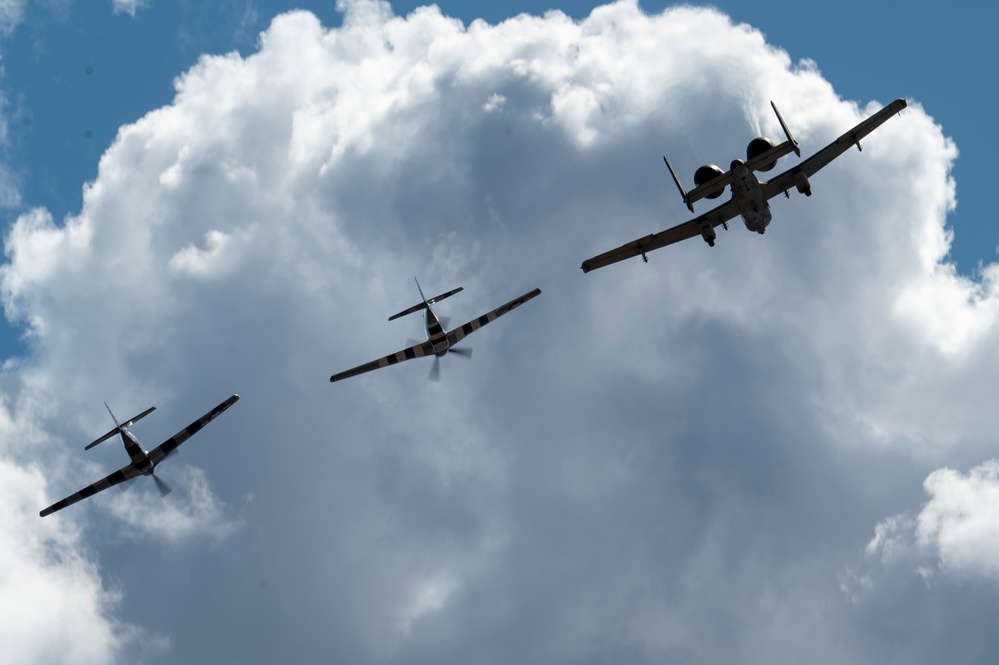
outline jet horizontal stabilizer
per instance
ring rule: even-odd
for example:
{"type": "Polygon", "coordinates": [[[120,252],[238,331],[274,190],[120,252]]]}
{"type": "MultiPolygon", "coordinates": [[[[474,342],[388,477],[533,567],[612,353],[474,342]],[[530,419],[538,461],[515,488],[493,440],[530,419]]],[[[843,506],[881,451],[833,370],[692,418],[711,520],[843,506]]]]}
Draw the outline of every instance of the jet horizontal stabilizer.
{"type": "Polygon", "coordinates": [[[389,317],[389,321],[426,309],[428,305],[432,305],[457,293],[463,290],[463,287],[459,287],[455,289],[429,299],[428,300],[417,304],[389,317]]]}

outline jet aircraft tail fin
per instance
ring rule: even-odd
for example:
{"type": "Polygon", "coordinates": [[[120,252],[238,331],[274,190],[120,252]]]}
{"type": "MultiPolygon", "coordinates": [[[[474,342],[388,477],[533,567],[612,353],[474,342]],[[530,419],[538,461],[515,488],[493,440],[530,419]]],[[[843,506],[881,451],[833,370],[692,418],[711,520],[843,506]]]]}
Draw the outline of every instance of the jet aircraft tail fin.
{"type": "Polygon", "coordinates": [[[792,153],[800,157],[800,150],[797,144],[775,104],[772,100],[771,104],[786,138],[784,142],[773,146],[745,162],[745,167],[751,171],[767,171],[773,168],[779,159],[792,153]]]}
{"type": "Polygon", "coordinates": [[[796,156],[800,157],[800,150],[796,141],[791,134],[791,133],[777,108],[775,103],[771,100],[771,105],[776,115],[787,140],[786,144],[790,144],[791,148],[796,155],[796,156]]]}
{"type": "Polygon", "coordinates": [[[111,411],[109,406],[105,403],[111,416],[117,426],[86,446],[84,450],[89,450],[100,443],[110,438],[126,429],[156,409],[156,407],[151,407],[138,415],[131,418],[123,424],[119,422],[111,411]]]}
{"type": "Polygon", "coordinates": [[[663,159],[678,189],[685,204],[690,211],[690,212],[694,212],[692,204],[693,202],[689,199],[688,194],[683,187],[680,181],[668,160],[664,154],[663,159]]]}

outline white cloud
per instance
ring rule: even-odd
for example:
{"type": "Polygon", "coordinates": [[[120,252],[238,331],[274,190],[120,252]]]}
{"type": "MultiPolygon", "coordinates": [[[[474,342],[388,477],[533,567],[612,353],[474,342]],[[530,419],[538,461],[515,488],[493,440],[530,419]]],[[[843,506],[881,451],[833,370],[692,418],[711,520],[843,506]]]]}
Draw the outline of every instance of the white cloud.
{"type": "Polygon", "coordinates": [[[913,519],[906,515],[900,514],[888,518],[876,525],[874,538],[868,542],[865,551],[868,556],[880,555],[883,562],[887,563],[897,556],[911,547],[911,534],[915,526],[913,519]]]}
{"type": "Polygon", "coordinates": [[[928,581],[940,573],[959,579],[977,577],[994,580],[999,579],[999,475],[999,460],[989,460],[973,468],[966,474],[946,468],[931,472],[922,485],[929,498],[915,518],[906,514],[895,515],[877,523],[875,534],[865,549],[867,556],[877,556],[885,566],[900,566],[928,581]]]}
{"type": "Polygon", "coordinates": [[[964,474],[950,469],[942,469],[935,471],[927,477],[924,487],[930,499],[920,512],[916,532],[919,544],[934,549],[944,570],[960,574],[974,574],[999,580],[999,460],[989,460],[964,474]]]}
{"type": "Polygon", "coordinates": [[[111,512],[128,526],[128,535],[139,534],[156,538],[175,544],[198,537],[210,539],[219,542],[227,538],[243,526],[241,521],[226,517],[222,502],[212,492],[204,471],[193,467],[185,466],[168,472],[161,468],[158,473],[161,477],[168,474],[171,493],[164,498],[156,491],[141,491],[138,487],[128,489],[111,499],[111,512]],[[184,492],[178,488],[178,476],[183,483],[184,492]]]}
{"type": "Polygon", "coordinates": [[[37,508],[44,503],[44,476],[36,469],[19,467],[4,460],[0,461],[0,537],[0,661],[14,665],[34,663],[61,662],[78,664],[115,662],[116,654],[139,636],[135,629],[111,618],[120,600],[120,594],[104,587],[95,564],[84,554],[79,530],[60,520],[41,521],[37,508]]]}
{"type": "Polygon", "coordinates": [[[114,14],[125,13],[133,17],[134,17],[138,9],[146,5],[145,0],[112,0],[114,14]]]}
{"type": "Polygon", "coordinates": [[[23,19],[23,15],[25,3],[24,0],[0,0],[0,34],[9,35],[23,19]]]}
{"type": "MultiPolygon", "coordinates": [[[[810,63],[794,63],[749,26],[735,26],[715,11],[683,7],[650,17],[631,1],[601,7],[579,23],[558,12],[465,26],[430,7],[397,18],[385,2],[340,2],[344,25],[328,30],[306,11],[275,18],[253,55],[205,56],[178,80],[175,101],[119,131],[77,213],[57,223],[44,209],[23,214],[9,232],[0,280],[7,315],[31,327],[32,354],[0,376],[14,421],[33,424],[37,436],[16,453],[47,473],[47,496],[90,482],[76,443],[98,430],[101,400],[163,409],[142,425],[152,439],[175,432],[174,413],[196,413],[236,390],[244,400],[185,447],[188,496],[159,497],[144,490],[94,501],[53,524],[80,519],[98,555],[115,560],[126,600],[140,582],[150,598],[187,584],[208,600],[182,615],[212,630],[175,636],[171,657],[314,660],[319,653],[344,660],[517,662],[587,660],[841,662],[891,649],[832,583],[861,531],[886,513],[884,497],[945,457],[980,458],[999,422],[986,389],[997,370],[994,266],[979,283],[958,277],[945,262],[955,146],[916,102],[813,179],[814,196],[774,201],[774,222],[763,238],[734,225],[713,250],[695,240],[583,277],[580,260],[687,217],[657,161],[664,147],[686,182],[699,164],[738,156],[755,131],[780,132],[767,101],[775,98],[805,153],[818,149],[897,94],[862,106],[842,100],[810,63]],[[538,285],[545,294],[471,338],[475,359],[445,363],[441,385],[426,384],[427,364],[417,360],[331,387],[328,374],[394,350],[421,331],[415,318],[387,324],[384,317],[414,302],[413,273],[430,289],[466,288],[440,307],[457,324],[538,285]],[[151,537],[127,540],[159,576],[134,573],[113,545],[134,529],[151,537]],[[254,497],[235,529],[224,505],[248,494],[254,497]]],[[[991,541],[975,529],[942,559],[975,562],[991,541]]],[[[904,521],[881,527],[871,553],[900,552],[904,521]]],[[[961,522],[944,510],[927,527],[928,539],[949,543],[961,522]]],[[[842,577],[841,586],[877,594],[865,573],[842,577]]],[[[93,458],[102,469],[121,463],[121,449],[93,458]]],[[[26,520],[52,497],[38,496],[20,509],[26,520]]],[[[950,496],[954,480],[944,477],[934,496],[950,496]]]]}
{"type": "Polygon", "coordinates": [[[205,234],[205,241],[206,249],[202,250],[191,244],[171,257],[168,264],[171,271],[177,273],[203,277],[217,274],[225,269],[227,265],[233,263],[230,259],[231,254],[227,254],[227,250],[231,250],[231,237],[219,231],[212,230],[205,234]]]}
{"type": "Polygon", "coordinates": [[[457,583],[453,576],[443,571],[416,582],[410,596],[401,608],[398,626],[401,633],[406,636],[410,634],[414,622],[426,615],[440,610],[456,590],[457,583]]]}

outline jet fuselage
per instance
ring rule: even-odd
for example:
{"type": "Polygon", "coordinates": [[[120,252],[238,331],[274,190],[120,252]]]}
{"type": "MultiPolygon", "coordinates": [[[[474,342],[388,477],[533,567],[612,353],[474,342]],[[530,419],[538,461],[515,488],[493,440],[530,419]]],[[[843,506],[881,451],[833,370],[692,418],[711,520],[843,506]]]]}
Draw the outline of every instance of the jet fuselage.
{"type": "Polygon", "coordinates": [[[748,230],[763,234],[772,219],[770,207],[762,185],[754,173],[749,170],[741,160],[734,160],[731,165],[733,176],[731,187],[735,203],[741,215],[748,230]]]}

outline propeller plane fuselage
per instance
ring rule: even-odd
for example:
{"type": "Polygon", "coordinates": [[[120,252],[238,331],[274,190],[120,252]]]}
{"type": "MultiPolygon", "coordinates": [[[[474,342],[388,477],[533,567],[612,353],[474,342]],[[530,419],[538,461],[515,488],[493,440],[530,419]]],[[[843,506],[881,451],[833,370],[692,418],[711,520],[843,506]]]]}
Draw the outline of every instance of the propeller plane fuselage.
{"type": "Polygon", "coordinates": [[[428,343],[432,344],[433,352],[436,356],[443,356],[448,352],[450,345],[447,338],[447,331],[428,303],[425,313],[424,319],[428,343]]]}
{"type": "Polygon", "coordinates": [[[136,437],[127,429],[122,427],[119,433],[122,439],[124,446],[132,461],[132,465],[139,474],[144,475],[152,475],[155,466],[149,459],[148,454],[136,437]]]}

